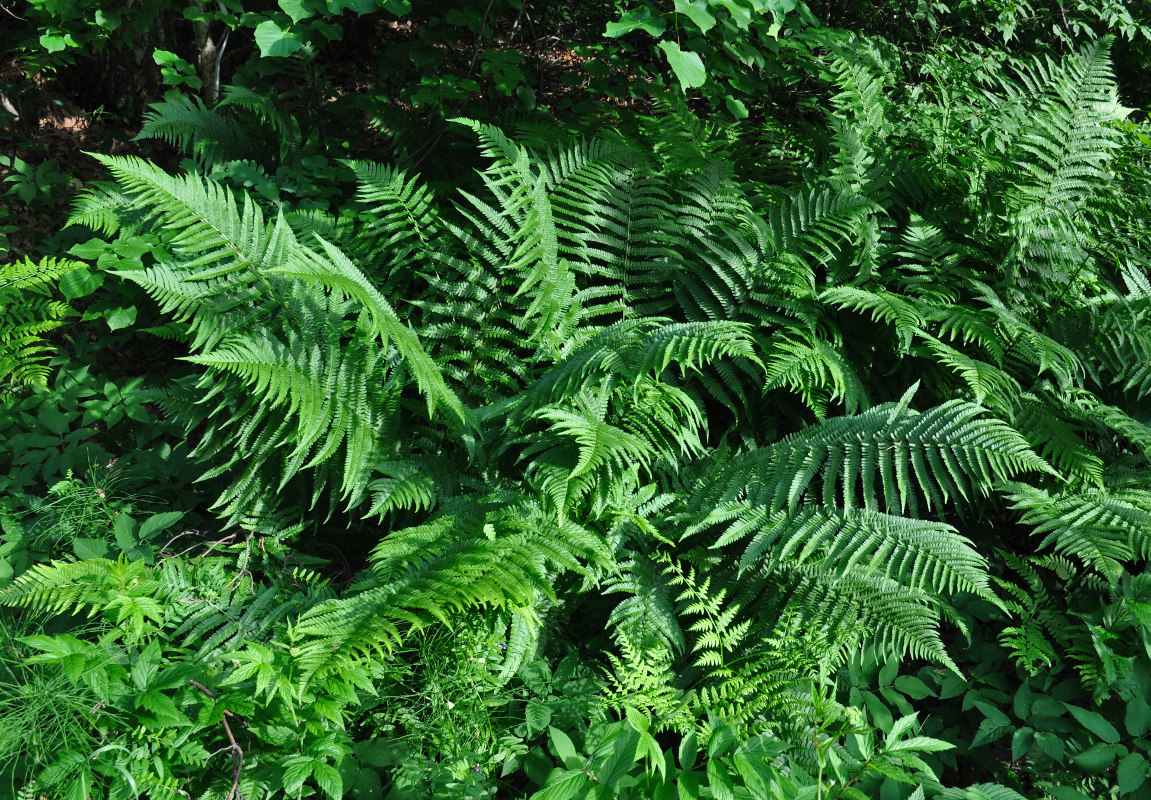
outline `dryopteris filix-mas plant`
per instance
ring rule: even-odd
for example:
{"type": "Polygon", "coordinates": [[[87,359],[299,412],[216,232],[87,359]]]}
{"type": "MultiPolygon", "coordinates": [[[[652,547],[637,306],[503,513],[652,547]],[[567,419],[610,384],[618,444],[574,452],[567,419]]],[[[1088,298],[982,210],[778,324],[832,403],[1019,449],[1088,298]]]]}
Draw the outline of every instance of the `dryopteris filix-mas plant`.
{"type": "MultiPolygon", "coordinates": [[[[37,786],[70,779],[117,797],[129,784],[222,796],[345,791],[337,766],[354,741],[347,726],[416,630],[469,623],[508,637],[492,687],[523,679],[562,627],[583,625],[614,641],[603,704],[624,718],[592,730],[579,747],[548,733],[562,772],[532,762],[507,796],[575,797],[643,762],[649,786],[671,791],[662,736],[707,738],[712,796],[731,790],[730,770],[757,759],[740,778],[751,797],[943,797],[936,739],[910,737],[915,715],[850,714],[836,701],[834,681],[862,651],[881,665],[909,658],[953,674],[976,612],[1003,620],[1003,645],[1031,666],[1060,617],[1012,621],[1043,605],[1039,589],[1008,580],[1003,566],[1048,552],[1118,593],[1148,557],[1146,378],[1146,151],[1118,103],[1104,39],[1060,60],[988,65],[965,83],[943,58],[923,66],[938,82],[903,82],[902,63],[878,42],[828,32],[810,69],[831,94],[819,140],[806,150],[777,143],[785,184],[735,174],[739,145],[691,124],[643,126],[657,142],[614,136],[529,149],[493,126],[467,121],[489,166],[452,203],[399,169],[349,161],[358,193],[335,214],[285,209],[194,171],[174,176],[139,158],[99,156],[116,182],[82,197],[72,220],[103,234],[155,235],[169,255],[151,267],[118,271],[184,327],[195,376],[170,387],[165,409],[185,423],[208,476],[226,480],[216,510],[249,531],[238,559],[91,560],[33,567],[0,595],[5,605],[36,612],[84,611],[102,622],[94,635],[29,637],[26,642],[112,709],[144,720],[128,752],[91,765],[70,755],[37,786]],[[291,520],[310,515],[377,526],[363,572],[339,592],[311,573],[251,575],[249,562],[263,538],[249,522],[272,510],[291,520]],[[211,750],[231,754],[236,772],[206,775],[196,767],[211,750]],[[590,766],[624,741],[618,774],[590,766]],[[254,738],[244,749],[232,729],[242,721],[254,738]],[[662,162],[696,148],[689,167],[662,162]]],[[[207,172],[243,139],[215,110],[171,102],[156,109],[148,130],[188,147],[207,172]]],[[[694,757],[681,750],[675,788],[692,796],[694,757]]],[[[538,699],[522,736],[543,736],[538,699]]],[[[965,796],[1012,797],[1013,789],[973,787],[965,796]]]]}

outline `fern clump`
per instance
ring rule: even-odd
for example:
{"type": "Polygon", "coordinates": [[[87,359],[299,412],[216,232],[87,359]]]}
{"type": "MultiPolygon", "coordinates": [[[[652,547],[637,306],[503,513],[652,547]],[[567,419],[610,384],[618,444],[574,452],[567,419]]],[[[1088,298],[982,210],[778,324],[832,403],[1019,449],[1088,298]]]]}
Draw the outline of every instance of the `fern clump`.
{"type": "MultiPolygon", "coordinates": [[[[347,790],[338,762],[367,797],[391,774],[396,797],[427,780],[476,797],[541,789],[542,799],[649,791],[651,796],[714,797],[757,797],[1004,797],[1015,791],[988,783],[956,795],[938,780],[952,748],[920,707],[958,697],[985,716],[961,756],[1006,736],[1015,713],[1010,764],[1066,763],[1135,778],[1111,724],[1064,692],[1033,713],[1031,680],[1069,660],[1079,688],[1097,704],[1138,695],[1150,674],[1135,647],[1114,643],[1146,623],[1150,519],[1146,211],[1133,188],[1149,185],[1143,137],[1119,103],[1106,37],[1055,60],[987,61],[976,80],[942,55],[916,61],[875,38],[815,28],[802,36],[806,84],[823,87],[819,130],[800,148],[798,121],[774,117],[761,132],[780,169],[748,175],[744,133],[699,119],[675,102],[632,127],[639,137],[544,138],[536,147],[492,124],[459,118],[450,124],[477,145],[483,168],[455,192],[395,165],[344,159],[325,203],[290,208],[265,182],[246,192],[238,175],[274,172],[266,141],[287,161],[304,144],[299,126],[251,91],[234,88],[217,107],[175,97],[153,107],[142,134],[184,149],[191,159],[179,175],[137,157],[97,156],[115,182],[81,196],[71,220],[100,234],[162,241],[151,264],[113,270],[168,324],[182,326],[189,376],[167,382],[166,412],[184,424],[223,527],[184,554],[121,547],[109,557],[34,564],[0,592],[0,602],[18,612],[92,619],[93,632],[25,637],[36,665],[55,664],[114,714],[141,719],[125,756],[62,759],[53,780],[116,780],[116,795],[196,791],[212,797],[347,790]],[[338,540],[352,554],[339,573],[300,553],[338,540]],[[232,759],[230,776],[191,774],[212,752],[232,759]],[[553,656],[562,646],[590,655],[580,670],[553,656]],[[707,767],[696,771],[697,740],[707,740],[707,767]],[[1043,732],[1069,734],[1069,757],[1043,732]],[[1061,590],[1076,595],[1074,609],[1055,608],[1061,590]],[[373,723],[407,746],[376,740],[373,723]]],[[[43,334],[69,313],[46,288],[80,266],[49,260],[12,266],[8,358],[19,381],[43,376],[43,334]]],[[[798,58],[797,37],[782,37],[780,62],[798,58]]],[[[1133,716],[1129,744],[1149,731],[1133,716]]]]}

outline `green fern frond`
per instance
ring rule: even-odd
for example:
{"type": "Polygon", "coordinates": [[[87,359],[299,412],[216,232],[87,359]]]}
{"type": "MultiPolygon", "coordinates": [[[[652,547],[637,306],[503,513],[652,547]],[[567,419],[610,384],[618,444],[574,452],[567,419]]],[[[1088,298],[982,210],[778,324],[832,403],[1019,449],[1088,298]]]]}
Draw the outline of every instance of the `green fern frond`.
{"type": "Polygon", "coordinates": [[[832,402],[841,401],[848,413],[853,413],[861,407],[866,408],[869,404],[866,388],[851,364],[833,343],[804,333],[791,336],[779,336],[771,341],[765,358],[768,389],[787,387],[800,395],[804,402],[820,420],[825,418],[832,402]]]}
{"type": "Polygon", "coordinates": [[[901,352],[907,353],[914,335],[925,326],[926,321],[916,304],[896,294],[884,291],[872,292],[855,287],[844,286],[825,289],[818,297],[821,301],[833,304],[841,308],[870,311],[872,319],[893,324],[900,343],[901,352]]]}
{"type": "Polygon", "coordinates": [[[865,628],[867,640],[875,644],[879,651],[900,658],[907,656],[935,661],[959,673],[958,667],[947,653],[939,634],[938,602],[931,593],[911,589],[895,581],[872,574],[847,573],[841,576],[833,576],[817,566],[797,566],[781,563],[777,569],[780,574],[792,573],[787,596],[789,606],[800,610],[809,626],[825,631],[829,641],[853,641],[854,630],[861,625],[865,628]]]}
{"type": "Polygon", "coordinates": [[[435,258],[434,249],[443,233],[434,196],[426,186],[402,171],[365,161],[345,161],[345,165],[355,173],[358,182],[356,200],[366,208],[367,223],[358,237],[371,242],[365,246],[366,258],[381,275],[388,276],[401,269],[408,271],[432,268],[435,258]]]}
{"type": "Polygon", "coordinates": [[[990,599],[986,560],[950,525],[889,515],[865,509],[836,509],[809,505],[796,511],[774,511],[737,501],[722,505],[685,532],[690,536],[719,524],[727,526],[709,547],[720,549],[751,536],[737,565],[740,574],[750,569],[771,568],[784,561],[798,565],[814,564],[839,577],[850,572],[875,573],[915,589],[950,594],[963,590],[990,599]]]}
{"type": "Polygon", "coordinates": [[[1043,457],[1061,472],[1099,488],[1103,487],[1105,462],[1088,444],[1081,434],[1085,432],[1084,427],[1064,420],[1058,413],[1057,408],[1040,396],[1024,393],[1011,420],[1013,425],[1043,457]]]}
{"type": "Polygon", "coordinates": [[[210,167],[218,162],[256,158],[257,149],[243,127],[226,119],[214,110],[208,109],[198,96],[185,94],[174,94],[162,101],[150,104],[137,139],[159,139],[183,151],[205,166],[210,167]]]}
{"type": "Polygon", "coordinates": [[[0,381],[15,385],[46,386],[50,368],[46,363],[56,351],[46,339],[45,335],[65,324],[65,319],[76,314],[68,304],[54,297],[60,278],[85,267],[82,263],[65,259],[44,258],[36,262],[28,259],[0,264],[0,381]]]}
{"type": "Polygon", "coordinates": [[[907,408],[911,393],[899,404],[883,404],[856,416],[831,418],[773,444],[736,457],[717,474],[709,475],[693,505],[700,508],[740,499],[775,510],[786,508],[796,510],[805,497],[821,497],[825,505],[916,513],[922,496],[929,508],[987,493],[994,482],[1027,471],[1053,474],[1051,467],[1031,450],[1020,434],[1001,421],[987,418],[984,408],[964,401],[950,401],[921,413],[907,408]]]}
{"type": "Polygon", "coordinates": [[[1021,390],[1019,384],[1009,375],[995,366],[971,357],[928,334],[920,332],[919,336],[926,344],[926,353],[948,370],[958,375],[966,385],[976,403],[990,405],[1001,411],[1009,412],[1018,402],[1021,390]]]}
{"type": "Polygon", "coordinates": [[[683,652],[686,646],[684,635],[677,617],[669,583],[659,565],[646,557],[638,555],[619,564],[620,572],[608,578],[603,585],[604,594],[625,593],[629,595],[612,610],[607,624],[614,626],[618,640],[646,649],[659,644],[676,652],[683,652]]]}
{"type": "Polygon", "coordinates": [[[468,413],[457,396],[447,385],[438,367],[428,356],[414,331],[401,322],[388,302],[345,255],[332,245],[320,239],[323,252],[301,248],[292,253],[289,263],[270,269],[268,273],[314,280],[358,302],[369,316],[374,333],[393,343],[425,394],[429,416],[441,405],[449,414],[449,420],[459,427],[467,427],[470,423],[468,413]]]}
{"type": "Polygon", "coordinates": [[[840,246],[854,235],[856,222],[876,210],[875,203],[863,196],[816,188],[805,195],[798,195],[774,209],[768,217],[773,248],[777,257],[793,255],[825,264],[833,261],[837,256],[840,246]]]}
{"type": "Polygon", "coordinates": [[[1096,490],[1070,491],[1052,495],[1044,490],[1013,483],[1009,497],[1014,510],[1022,512],[1020,523],[1033,527],[1034,535],[1047,534],[1036,549],[1051,548],[1057,553],[1079,559],[1089,565],[1110,582],[1116,582],[1124,570],[1123,565],[1135,558],[1147,558],[1151,551],[1151,492],[1131,489],[1118,491],[1096,490]]]}
{"type": "Polygon", "coordinates": [[[536,506],[458,505],[429,523],[393,532],[372,552],[372,572],[346,596],[314,605],[302,615],[294,630],[303,640],[298,649],[298,664],[308,681],[315,681],[371,653],[395,648],[404,638],[407,630],[438,622],[449,624],[449,614],[471,608],[531,608],[537,596],[550,596],[553,570],[584,571],[583,563],[599,558],[611,559],[601,539],[571,520],[559,522],[536,506]]]}

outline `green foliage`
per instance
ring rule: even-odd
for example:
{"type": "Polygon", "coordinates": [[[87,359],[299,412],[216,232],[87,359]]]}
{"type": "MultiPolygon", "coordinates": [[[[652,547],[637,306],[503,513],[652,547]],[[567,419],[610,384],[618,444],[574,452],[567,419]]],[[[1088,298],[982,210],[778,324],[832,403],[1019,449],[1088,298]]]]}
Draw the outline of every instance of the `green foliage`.
{"type": "Polygon", "coordinates": [[[82,296],[91,277],[79,262],[57,259],[44,259],[37,263],[29,260],[8,262],[0,270],[0,305],[3,309],[3,317],[0,321],[0,377],[7,386],[22,385],[45,385],[49,371],[45,362],[51,358],[53,347],[45,341],[45,334],[65,324],[65,318],[76,314],[66,302],[57,299],[55,290],[70,298],[82,296]]]}
{"type": "MultiPolygon", "coordinates": [[[[733,127],[694,115],[684,100],[662,100],[654,117],[615,114],[588,139],[527,123],[514,134],[477,116],[451,122],[482,168],[437,184],[408,163],[371,161],[272,94],[214,82],[175,50],[154,51],[167,86],[198,85],[205,99],[170,93],[146,114],[140,136],[184,153],[179,172],[138,156],[96,155],[111,179],[82,193],[72,215],[74,258],[8,263],[0,354],[14,387],[0,403],[0,442],[15,461],[0,481],[1,682],[9,692],[0,740],[14,794],[99,800],[127,797],[690,798],[793,800],[1148,796],[1151,703],[1148,460],[1148,135],[1121,104],[1106,25],[1134,38],[1143,24],[1106,5],[1070,11],[1054,46],[1014,52],[963,41],[905,47],[911,33],[960,13],[895,5],[878,36],[831,27],[829,5],[703,1],[623,11],[610,35],[652,35],[680,85],[745,122],[733,127]],[[783,86],[794,107],[758,101],[783,86]]],[[[402,94],[446,115],[482,82],[494,98],[532,107],[534,77],[514,31],[535,22],[535,5],[467,3],[442,13],[399,3],[321,6],[281,3],[278,10],[191,9],[196,30],[252,28],[260,55],[245,74],[315,68],[343,10],[406,15],[427,46],[397,45],[396,55],[427,71],[449,60],[463,28],[475,35],[466,77],[441,75],[402,94]],[[491,27],[517,25],[493,47],[491,27]]],[[[1049,8],[1025,4],[996,12],[964,6],[963,28],[1017,37],[1049,8]]],[[[81,4],[58,25],[79,47],[90,9],[81,4]]],[[[58,183],[46,171],[19,184],[33,202],[58,183]]]]}

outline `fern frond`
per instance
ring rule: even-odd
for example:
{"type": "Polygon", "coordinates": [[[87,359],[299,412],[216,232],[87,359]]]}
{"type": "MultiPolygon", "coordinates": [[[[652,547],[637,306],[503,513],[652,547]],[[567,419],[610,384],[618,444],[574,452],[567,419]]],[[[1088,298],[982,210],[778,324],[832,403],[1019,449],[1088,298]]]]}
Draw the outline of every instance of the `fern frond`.
{"type": "Polygon", "coordinates": [[[152,103],[144,116],[143,123],[137,139],[159,139],[183,151],[206,167],[225,161],[251,159],[258,155],[257,150],[242,126],[227,120],[214,110],[208,109],[198,96],[186,94],[174,94],[159,102],[152,103]]]}
{"type": "Polygon", "coordinates": [[[84,267],[82,263],[65,259],[44,258],[36,262],[27,259],[0,264],[0,381],[16,385],[46,386],[49,368],[46,363],[56,350],[45,338],[45,334],[64,325],[66,318],[76,314],[68,304],[55,298],[54,291],[61,277],[84,267]]]}
{"type": "Polygon", "coordinates": [[[694,506],[705,507],[740,499],[775,510],[786,508],[796,510],[804,497],[821,497],[825,505],[916,513],[922,496],[929,508],[987,493],[994,482],[1025,471],[1053,474],[1051,467],[1031,450],[1020,434],[999,420],[988,419],[983,408],[965,401],[950,401],[921,413],[907,408],[910,392],[902,404],[883,404],[856,416],[831,418],[773,444],[736,457],[717,474],[709,475],[694,506]]]}
{"type": "Polygon", "coordinates": [[[448,624],[449,613],[480,607],[497,608],[532,607],[537,596],[551,596],[550,575],[554,569],[583,571],[582,563],[593,558],[611,558],[600,538],[570,520],[558,523],[533,506],[473,507],[455,508],[424,525],[393,532],[372,553],[373,571],[347,596],[315,605],[304,614],[294,630],[306,638],[299,648],[298,663],[309,680],[316,680],[372,652],[395,648],[408,630],[438,621],[448,624]]]}
{"type": "Polygon", "coordinates": [[[834,260],[842,243],[853,236],[856,223],[876,209],[875,204],[864,196],[825,189],[814,189],[805,195],[798,195],[772,210],[768,218],[773,249],[777,257],[789,255],[813,259],[816,263],[825,264],[834,260]]]}
{"type": "Polygon", "coordinates": [[[768,389],[786,387],[798,393],[819,419],[825,418],[830,402],[841,401],[849,414],[869,405],[869,399],[863,382],[856,373],[852,365],[832,343],[804,332],[792,336],[782,335],[772,340],[765,359],[768,389]]]}
{"type": "Polygon", "coordinates": [[[920,333],[919,337],[926,343],[926,351],[945,368],[957,374],[966,385],[976,403],[990,405],[1007,412],[1017,404],[1021,389],[1018,383],[1009,375],[995,366],[969,356],[926,333],[920,333]]]}
{"type": "Polygon", "coordinates": [[[365,247],[367,259],[381,275],[388,276],[401,269],[407,271],[431,268],[435,258],[434,250],[443,232],[432,192],[415,178],[399,170],[364,161],[344,161],[355,174],[358,182],[356,200],[366,207],[367,224],[357,238],[371,240],[365,247]]]}
{"type": "Polygon", "coordinates": [[[677,616],[669,584],[660,566],[647,557],[637,555],[619,564],[620,572],[608,578],[602,587],[605,594],[625,593],[629,595],[614,608],[609,617],[608,624],[614,626],[619,639],[637,647],[647,648],[660,645],[682,653],[687,645],[677,616]]]}
{"type": "Polygon", "coordinates": [[[1013,483],[1009,497],[1014,510],[1022,512],[1021,523],[1032,527],[1034,535],[1047,534],[1036,549],[1051,547],[1056,553],[1076,558],[1088,564],[1109,581],[1114,583],[1124,571],[1123,565],[1135,558],[1147,558],[1151,550],[1151,492],[1133,489],[1114,491],[1100,490],[1070,491],[1052,495],[1044,490],[1013,483]]]}
{"type": "Polygon", "coordinates": [[[881,321],[893,324],[900,343],[901,351],[905,353],[909,349],[913,336],[926,325],[926,320],[915,304],[896,294],[884,291],[872,292],[855,287],[843,286],[825,289],[819,296],[820,301],[831,303],[841,308],[870,311],[873,320],[881,321]]]}
{"type": "Polygon", "coordinates": [[[834,642],[841,638],[852,642],[857,627],[864,626],[867,637],[880,651],[901,658],[905,656],[932,660],[958,672],[958,668],[946,651],[938,631],[940,619],[937,600],[930,593],[911,589],[895,581],[872,574],[848,573],[837,577],[816,566],[796,566],[782,562],[776,571],[792,578],[787,597],[788,604],[799,611],[809,626],[826,632],[828,640],[834,642]]]}
{"type": "Polygon", "coordinates": [[[400,321],[390,304],[345,255],[334,246],[320,239],[323,252],[301,248],[295,251],[287,264],[268,270],[269,273],[314,280],[360,303],[372,322],[372,331],[393,343],[425,394],[429,416],[441,405],[450,414],[449,419],[459,427],[470,425],[468,413],[457,396],[447,385],[438,367],[428,356],[414,331],[400,321]]]}
{"type": "Polygon", "coordinates": [[[1022,396],[1016,411],[1012,417],[1012,424],[1044,458],[1060,471],[1099,488],[1103,487],[1105,462],[1088,444],[1083,437],[1084,427],[1064,420],[1055,407],[1040,396],[1027,393],[1022,396]]]}
{"type": "Polygon", "coordinates": [[[947,594],[964,591],[990,598],[986,562],[969,541],[949,525],[894,516],[864,509],[836,509],[810,505],[795,511],[774,511],[740,501],[720,506],[685,532],[689,537],[719,524],[727,526],[709,547],[719,549],[751,536],[738,564],[739,573],[762,567],[768,570],[785,561],[796,565],[815,564],[835,577],[855,571],[865,574],[875,573],[915,589],[947,594]]]}

